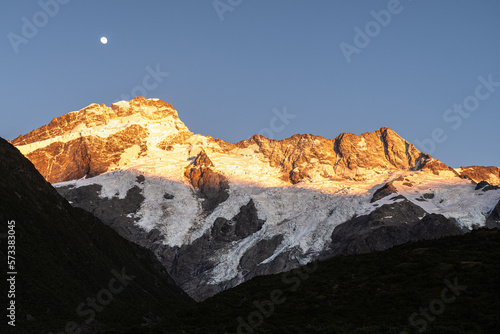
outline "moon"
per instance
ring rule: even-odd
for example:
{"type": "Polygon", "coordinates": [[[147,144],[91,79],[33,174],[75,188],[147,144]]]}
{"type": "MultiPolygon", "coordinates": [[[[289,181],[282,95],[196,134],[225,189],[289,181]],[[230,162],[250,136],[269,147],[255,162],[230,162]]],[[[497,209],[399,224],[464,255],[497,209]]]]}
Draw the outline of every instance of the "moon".
{"type": "Polygon", "coordinates": [[[108,41],[106,37],[102,36],[104,37],[101,37],[100,42],[103,44],[107,44],[108,41]]]}

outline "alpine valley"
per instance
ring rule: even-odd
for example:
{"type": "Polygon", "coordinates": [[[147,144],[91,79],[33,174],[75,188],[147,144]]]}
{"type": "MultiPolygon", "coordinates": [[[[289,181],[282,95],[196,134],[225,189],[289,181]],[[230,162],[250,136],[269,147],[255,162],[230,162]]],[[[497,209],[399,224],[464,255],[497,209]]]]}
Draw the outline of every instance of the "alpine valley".
{"type": "Polygon", "coordinates": [[[481,227],[500,228],[500,167],[475,166],[452,168],[418,149],[388,127],[361,134],[343,133],[332,139],[306,134],[279,140],[272,140],[259,135],[234,143],[190,132],[171,105],[160,100],[137,97],[132,100],[114,103],[110,107],[96,104],[54,119],[50,123],[10,142],[31,161],[39,172],[71,205],[92,213],[124,238],[150,250],[179,287],[196,300],[201,301],[258,276],[282,273],[309,263],[345,254],[366,253],[388,249],[408,242],[462,234],[481,227]]]}

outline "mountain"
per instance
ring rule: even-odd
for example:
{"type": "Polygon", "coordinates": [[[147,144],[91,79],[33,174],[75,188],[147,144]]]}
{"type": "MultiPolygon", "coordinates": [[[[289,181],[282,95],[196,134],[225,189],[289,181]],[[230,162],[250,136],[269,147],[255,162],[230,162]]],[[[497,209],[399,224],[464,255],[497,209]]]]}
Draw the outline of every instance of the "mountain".
{"type": "Polygon", "coordinates": [[[161,264],[151,252],[121,237],[98,219],[82,209],[72,207],[38,172],[33,165],[12,145],[0,138],[0,219],[2,223],[2,236],[15,236],[15,246],[13,237],[0,239],[2,261],[10,263],[8,271],[18,274],[8,274],[11,295],[8,302],[15,301],[15,326],[7,326],[5,318],[2,322],[3,333],[46,333],[77,332],[78,326],[82,333],[91,333],[112,330],[124,330],[131,326],[152,323],[176,310],[189,307],[193,304],[192,300],[177,286],[161,264]]]}
{"type": "Polygon", "coordinates": [[[137,97],[130,101],[122,101],[108,106],[95,104],[52,120],[49,124],[11,141],[73,206],[82,208],[94,214],[125,238],[151,250],[180,287],[195,299],[204,299],[259,275],[275,274],[330,256],[383,250],[405,242],[464,233],[478,227],[495,225],[496,219],[490,217],[500,198],[498,169],[487,167],[464,167],[455,169],[420,151],[388,127],[359,135],[344,133],[332,139],[306,134],[275,141],[258,135],[235,144],[190,132],[171,105],[160,100],[137,97]]]}
{"type": "MultiPolygon", "coordinates": [[[[223,154],[228,160],[237,156],[259,156],[249,161],[263,163],[274,172],[275,183],[298,183],[304,181],[315,181],[334,180],[338,178],[360,180],[388,170],[430,170],[435,173],[459,175],[454,170],[429,156],[420,152],[390,129],[382,128],[373,133],[367,133],[357,136],[346,132],[333,139],[310,135],[297,135],[278,141],[257,135],[236,144],[191,133],[181,121],[171,105],[160,100],[137,97],[128,102],[122,101],[108,106],[93,104],[83,109],[54,119],[50,123],[12,141],[34,164],[49,182],[54,183],[99,175],[105,172],[135,165],[157,159],[154,169],[162,157],[169,157],[171,151],[177,151],[181,148],[193,157],[203,148],[206,152],[223,154]]],[[[241,178],[247,174],[232,170],[234,176],[241,178]]],[[[245,177],[246,182],[254,179],[245,177]]]]}

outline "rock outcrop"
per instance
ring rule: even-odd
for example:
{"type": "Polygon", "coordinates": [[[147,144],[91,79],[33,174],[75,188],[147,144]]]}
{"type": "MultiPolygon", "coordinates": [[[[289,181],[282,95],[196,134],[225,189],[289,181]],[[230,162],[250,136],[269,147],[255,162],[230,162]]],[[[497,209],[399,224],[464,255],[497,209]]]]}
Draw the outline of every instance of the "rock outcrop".
{"type": "Polygon", "coordinates": [[[202,150],[195,159],[193,163],[186,168],[185,175],[193,187],[198,190],[198,194],[203,200],[203,207],[204,211],[209,212],[213,211],[219,204],[225,201],[229,197],[228,193],[229,183],[226,177],[218,173],[213,170],[214,165],[204,151],[202,150]]]}
{"type": "Polygon", "coordinates": [[[240,212],[230,220],[220,217],[216,219],[211,230],[211,234],[212,244],[214,248],[223,248],[228,243],[235,241],[241,240],[253,234],[261,229],[265,221],[258,218],[257,211],[254,203],[251,199],[248,204],[241,207],[240,212]]]}
{"type": "Polygon", "coordinates": [[[500,187],[489,184],[490,183],[486,181],[482,181],[478,183],[475,189],[476,190],[481,190],[484,192],[493,190],[497,190],[500,189],[500,187]]]}
{"type": "Polygon", "coordinates": [[[488,217],[486,221],[486,227],[491,228],[500,228],[500,201],[499,201],[495,208],[492,211],[488,217]]]}
{"type": "Polygon", "coordinates": [[[464,234],[465,230],[458,225],[456,221],[437,214],[429,214],[419,206],[416,205],[399,195],[394,197],[395,203],[383,205],[367,215],[354,218],[336,227],[332,234],[331,251],[330,255],[353,254],[384,250],[403,243],[414,241],[438,238],[443,236],[464,234]]]}
{"type": "Polygon", "coordinates": [[[389,182],[375,192],[370,202],[372,203],[377,201],[392,194],[398,193],[396,188],[392,182],[389,182]]]}
{"type": "Polygon", "coordinates": [[[125,198],[121,199],[114,197],[110,199],[98,197],[102,190],[102,185],[92,185],[76,188],[70,186],[60,187],[57,189],[60,194],[69,201],[73,206],[83,208],[105,222],[123,237],[149,249],[151,245],[149,242],[144,243],[141,237],[137,236],[145,232],[134,224],[136,220],[131,216],[139,210],[144,200],[141,189],[137,185],[127,191],[125,198]]]}

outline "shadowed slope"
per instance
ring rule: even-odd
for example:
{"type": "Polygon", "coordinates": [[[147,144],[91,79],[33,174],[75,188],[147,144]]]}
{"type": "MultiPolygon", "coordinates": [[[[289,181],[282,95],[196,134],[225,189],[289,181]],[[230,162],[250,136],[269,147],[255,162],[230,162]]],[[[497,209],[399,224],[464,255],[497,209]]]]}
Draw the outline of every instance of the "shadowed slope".
{"type": "MultiPolygon", "coordinates": [[[[15,257],[16,285],[16,328],[21,332],[63,332],[68,323],[82,324],[83,332],[93,332],[103,329],[114,329],[156,321],[159,315],[188,305],[192,302],[174,283],[163,267],[150,252],[122,238],[98,219],[81,209],[74,208],[38,173],[33,165],[15,148],[4,140],[0,138],[0,219],[3,223],[1,234],[6,233],[7,221],[15,221],[16,251],[15,257]],[[88,298],[97,299],[96,307],[90,306],[88,298]]],[[[5,239],[1,239],[2,262],[7,260],[5,239]]]]}
{"type": "MultiPolygon", "coordinates": [[[[447,237],[436,240],[413,242],[384,251],[361,255],[343,256],[307,265],[282,274],[258,277],[213,297],[198,305],[195,311],[183,312],[178,316],[186,319],[184,325],[175,327],[165,322],[149,328],[147,332],[176,334],[181,333],[197,334],[218,333],[298,333],[383,334],[422,333],[436,334],[451,333],[457,334],[500,333],[500,306],[498,288],[500,284],[500,231],[481,229],[464,235],[447,237]]],[[[132,333],[142,333],[139,329],[132,333]]]]}

